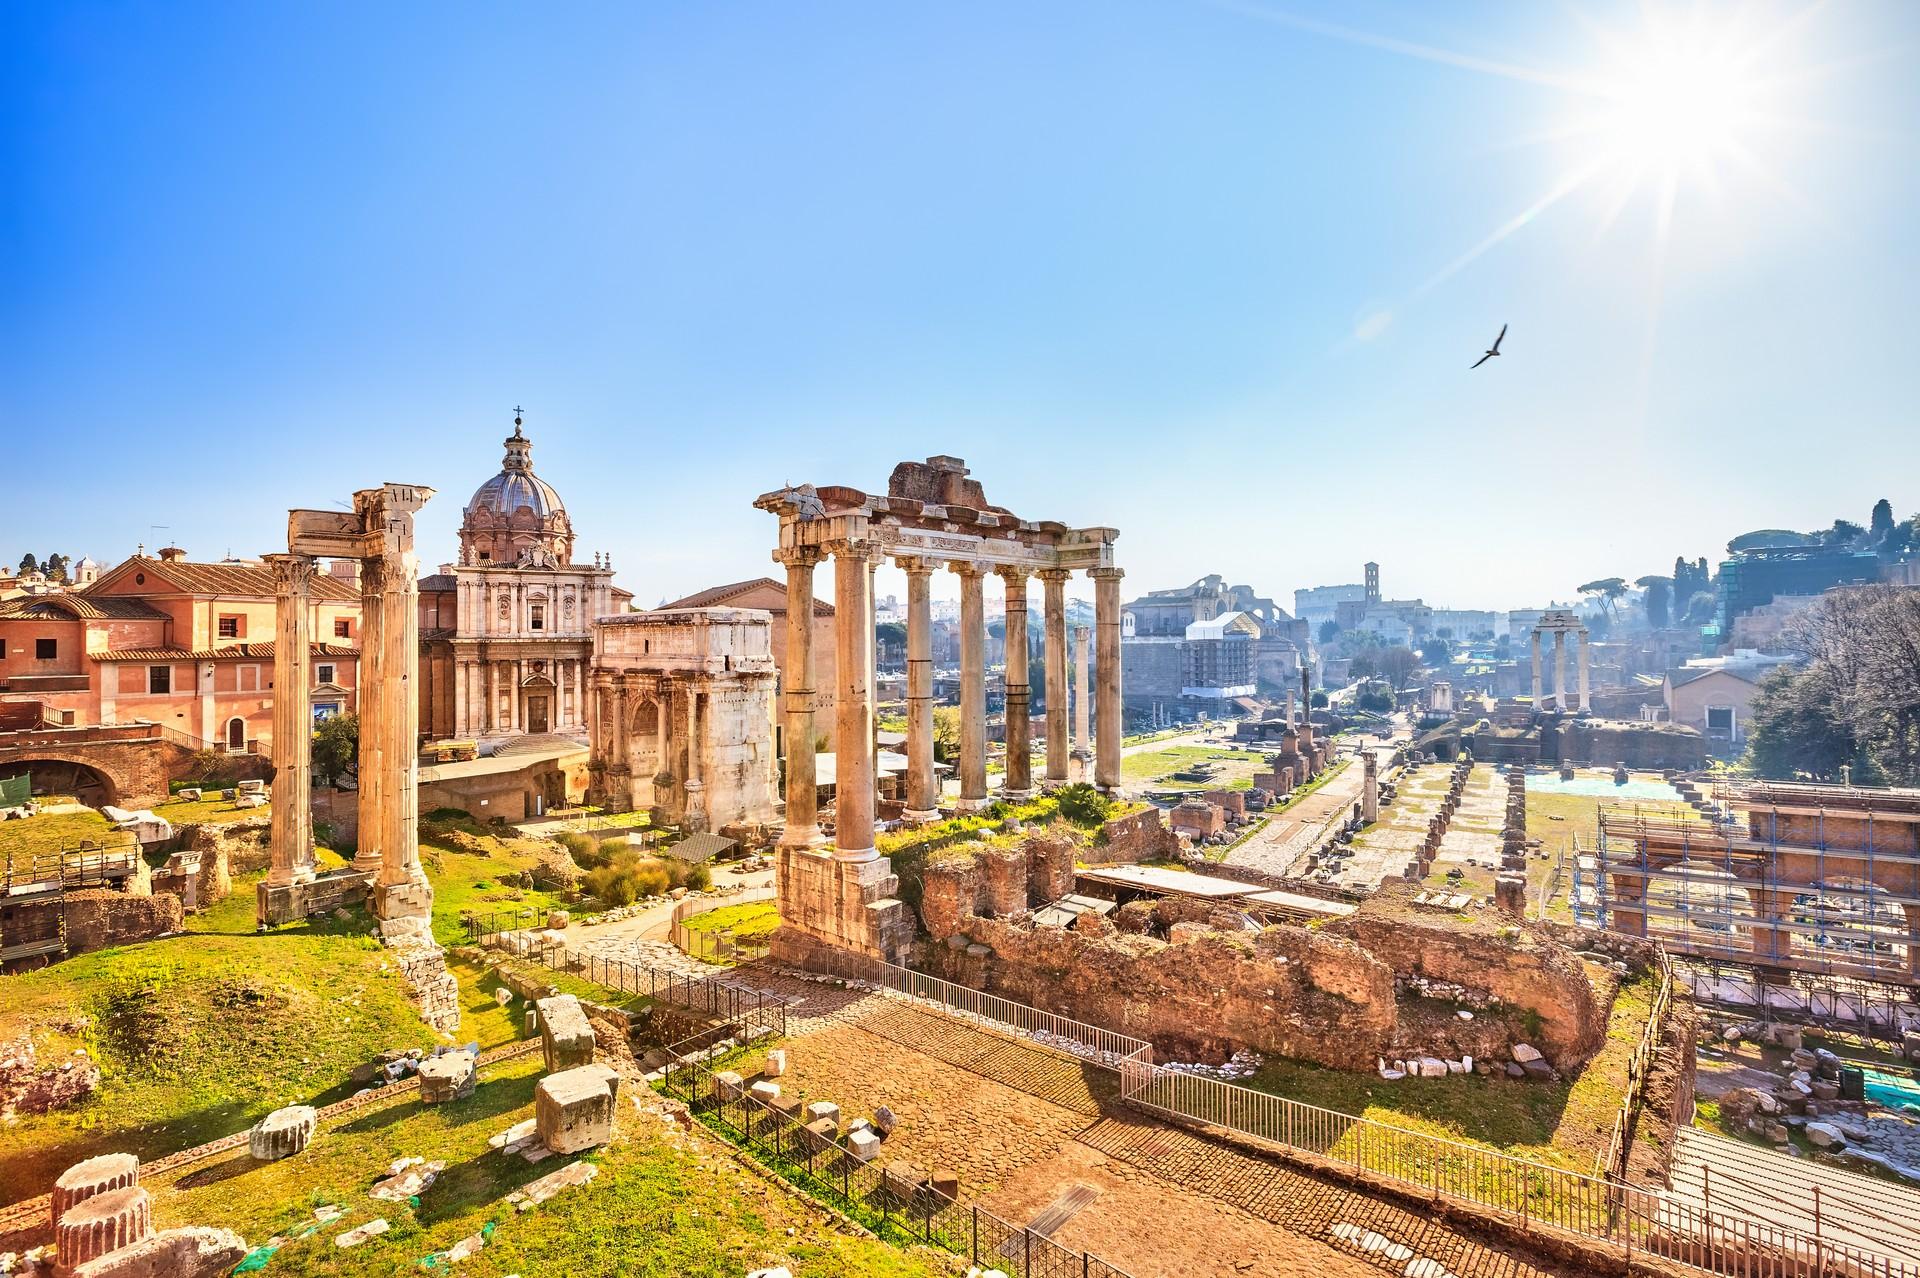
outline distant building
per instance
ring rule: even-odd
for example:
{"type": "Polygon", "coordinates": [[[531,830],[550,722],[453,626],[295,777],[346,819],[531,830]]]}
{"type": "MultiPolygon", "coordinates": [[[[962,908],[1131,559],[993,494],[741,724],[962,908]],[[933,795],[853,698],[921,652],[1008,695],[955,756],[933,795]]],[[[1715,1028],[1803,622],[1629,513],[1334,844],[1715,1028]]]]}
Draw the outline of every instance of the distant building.
{"type": "Polygon", "coordinates": [[[1334,620],[1338,604],[1366,600],[1366,587],[1359,583],[1321,586],[1295,590],[1294,616],[1316,629],[1327,621],[1334,620]]]}
{"type": "Polygon", "coordinates": [[[1734,618],[1728,638],[1732,648],[1774,652],[1781,651],[1787,629],[1794,619],[1808,612],[1820,599],[1820,595],[1781,595],[1734,618]]]}
{"type": "Polygon", "coordinates": [[[1495,632],[1498,613],[1489,610],[1449,609],[1434,608],[1428,618],[1434,634],[1448,630],[1452,639],[1464,641],[1478,634],[1491,634],[1495,632]]]}
{"type": "MultiPolygon", "coordinates": [[[[775,704],[787,685],[787,596],[785,584],[768,576],[706,589],[662,605],[659,611],[714,608],[753,609],[770,613],[772,621],[770,636],[771,654],[778,679],[775,690],[775,704]]],[[[831,745],[835,715],[836,655],[833,606],[816,597],[813,604],[812,639],[814,706],[814,730],[831,745]]],[[[780,758],[786,757],[784,716],[776,716],[774,750],[780,758]]]]}
{"type": "Polygon", "coordinates": [[[1711,741],[1725,748],[1737,748],[1745,743],[1751,701],[1765,675],[1781,666],[1791,664],[1793,659],[1742,649],[1724,657],[1695,658],[1667,673],[1662,692],[1669,722],[1698,729],[1711,741]]]}
{"type": "Polygon", "coordinates": [[[1297,685],[1300,668],[1309,650],[1308,625],[1245,585],[1229,585],[1216,573],[1179,588],[1150,592],[1125,606],[1122,616],[1123,699],[1130,708],[1147,710],[1156,721],[1192,717],[1203,711],[1214,717],[1239,710],[1231,702],[1256,695],[1262,689],[1278,694],[1297,685]]]}
{"type": "Polygon", "coordinates": [[[1815,596],[1834,586],[1875,582],[1882,578],[1882,565],[1873,551],[1854,551],[1839,547],[1786,547],[1753,549],[1736,554],[1720,564],[1717,633],[1722,643],[1729,643],[1735,619],[1782,596],[1815,596]]]}

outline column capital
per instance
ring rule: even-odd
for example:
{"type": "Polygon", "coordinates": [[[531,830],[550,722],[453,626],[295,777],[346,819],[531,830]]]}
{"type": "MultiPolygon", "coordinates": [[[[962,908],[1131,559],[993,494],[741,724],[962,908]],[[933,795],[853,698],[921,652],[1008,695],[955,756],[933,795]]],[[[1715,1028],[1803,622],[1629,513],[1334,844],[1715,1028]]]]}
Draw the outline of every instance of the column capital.
{"type": "Polygon", "coordinates": [[[824,556],[821,547],[810,545],[796,545],[796,546],[776,548],[772,553],[772,560],[788,567],[816,567],[824,556]]]}
{"type": "Polygon", "coordinates": [[[891,556],[896,567],[911,576],[930,576],[936,569],[935,563],[927,557],[913,554],[896,554],[891,556]]]}
{"type": "Polygon", "coordinates": [[[836,563],[842,560],[872,560],[880,555],[878,543],[870,538],[847,537],[827,542],[822,548],[833,555],[836,563]]]}
{"type": "Polygon", "coordinates": [[[1124,570],[1116,566],[1104,566],[1088,569],[1088,577],[1098,581],[1118,581],[1124,577],[1124,570]]]}
{"type": "Polygon", "coordinates": [[[269,554],[262,557],[272,571],[278,593],[284,594],[305,592],[309,588],[316,573],[316,561],[312,556],[290,553],[278,554],[269,554]]]}
{"type": "Polygon", "coordinates": [[[1005,582],[1010,592],[1017,587],[1023,589],[1031,574],[1026,568],[1015,565],[1001,565],[994,568],[993,572],[1005,582]]]}
{"type": "Polygon", "coordinates": [[[1037,570],[1033,575],[1042,581],[1051,584],[1063,584],[1072,578],[1072,570],[1056,567],[1037,570]]]}
{"type": "Polygon", "coordinates": [[[987,571],[987,566],[979,562],[964,560],[947,561],[945,567],[951,572],[965,580],[977,580],[983,578],[987,571]]]}

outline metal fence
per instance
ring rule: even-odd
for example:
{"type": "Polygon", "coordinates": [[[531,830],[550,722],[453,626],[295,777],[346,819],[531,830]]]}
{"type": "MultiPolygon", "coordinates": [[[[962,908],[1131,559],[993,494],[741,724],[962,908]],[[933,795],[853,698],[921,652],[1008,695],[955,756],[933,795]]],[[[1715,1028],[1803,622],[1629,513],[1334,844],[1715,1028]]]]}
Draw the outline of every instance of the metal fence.
{"type": "Polygon", "coordinates": [[[723,1022],[737,1038],[786,1033],[786,1003],[777,997],[717,979],[672,972],[631,961],[579,953],[557,940],[545,940],[525,928],[532,911],[468,916],[468,936],[472,943],[514,954],[556,970],[574,972],[591,982],[623,993],[638,995],[723,1022]]]}
{"type": "Polygon", "coordinates": [[[901,1163],[862,1161],[841,1141],[806,1131],[800,1123],[737,1087],[715,1088],[713,1067],[699,1056],[676,1057],[663,1071],[662,1086],[739,1145],[757,1154],[778,1172],[873,1227],[882,1235],[938,1246],[1014,1278],[1130,1278],[1127,1272],[1089,1253],[1073,1251],[1028,1228],[1012,1224],[978,1205],[963,1203],[932,1191],[917,1171],[901,1163]]]}
{"type": "Polygon", "coordinates": [[[1595,1174],[1625,1177],[1629,1152],[1628,1141],[1635,1124],[1636,1115],[1644,1096],[1645,1081],[1664,1033],[1675,982],[1673,967],[1664,950],[1655,948],[1659,981],[1641,1037],[1629,1059],[1626,1091],[1616,1116],[1607,1151],[1595,1164],[1595,1174]]]}
{"type": "Polygon", "coordinates": [[[770,937],[743,941],[728,932],[688,927],[685,920],[703,913],[730,906],[777,900],[776,889],[768,887],[753,889],[723,897],[688,898],[673,906],[670,925],[670,939],[677,948],[700,961],[722,966],[755,961],[766,957],[770,950],[770,937]]]}

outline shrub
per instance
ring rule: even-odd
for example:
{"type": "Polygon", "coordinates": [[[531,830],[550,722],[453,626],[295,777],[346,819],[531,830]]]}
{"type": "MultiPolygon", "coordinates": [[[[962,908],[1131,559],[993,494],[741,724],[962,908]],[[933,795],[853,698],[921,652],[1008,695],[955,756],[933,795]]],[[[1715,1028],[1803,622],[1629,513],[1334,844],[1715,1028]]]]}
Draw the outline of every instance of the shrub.
{"type": "Polygon", "coordinates": [[[1112,813],[1114,802],[1086,782],[1077,782],[1061,788],[1054,796],[1057,800],[1059,814],[1073,824],[1088,828],[1103,825],[1112,813]]]}
{"type": "Polygon", "coordinates": [[[568,853],[576,865],[583,870],[593,870],[608,865],[610,858],[600,845],[590,836],[575,832],[564,832],[556,836],[556,840],[568,853]]]}
{"type": "Polygon", "coordinates": [[[707,891],[711,886],[711,872],[708,866],[702,864],[689,867],[684,884],[690,891],[699,892],[707,891]]]}

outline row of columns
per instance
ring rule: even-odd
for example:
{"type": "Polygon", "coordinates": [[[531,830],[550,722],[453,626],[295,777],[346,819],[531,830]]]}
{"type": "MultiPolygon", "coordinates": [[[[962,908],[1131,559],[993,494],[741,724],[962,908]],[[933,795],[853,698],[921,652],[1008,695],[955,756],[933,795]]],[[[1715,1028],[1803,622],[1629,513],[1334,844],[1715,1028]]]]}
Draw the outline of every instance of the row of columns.
{"type": "MultiPolygon", "coordinates": [[[[1567,631],[1555,629],[1553,663],[1554,685],[1554,709],[1561,711],[1568,710],[1566,643],[1567,631]]],[[[1583,628],[1576,632],[1579,643],[1577,655],[1578,709],[1582,713],[1590,711],[1590,687],[1591,641],[1589,632],[1583,628]]],[[[1542,705],[1543,687],[1543,630],[1537,628],[1531,632],[1531,676],[1533,701],[1536,709],[1542,705]]]]}
{"type": "MultiPolygon", "coordinates": [[[[875,803],[873,577],[884,552],[871,540],[842,540],[823,547],[797,546],[774,552],[787,571],[786,664],[783,704],[788,746],[786,847],[816,847],[824,842],[818,823],[812,646],[813,572],[827,552],[833,555],[835,570],[836,720],[836,857],[850,861],[877,860],[873,837],[875,803]]],[[[908,574],[907,658],[908,764],[906,816],[925,821],[938,816],[940,792],[933,756],[933,668],[931,652],[931,577],[938,563],[922,555],[894,555],[894,563],[908,574]]],[[[961,734],[959,757],[960,811],[987,806],[985,565],[968,560],[944,564],[960,578],[961,734]]],[[[1023,799],[1032,793],[1027,587],[1031,573],[1018,567],[998,567],[1006,594],[1006,797],[1023,799]]],[[[1120,568],[1091,569],[1096,585],[1096,628],[1099,644],[1099,746],[1094,780],[1104,789],[1117,789],[1120,776],[1120,568]]],[[[1044,657],[1050,694],[1046,731],[1046,782],[1063,785],[1068,779],[1065,568],[1039,571],[1043,585],[1044,657]]],[[[1086,643],[1080,644],[1081,740],[1085,740],[1086,643]]]]}

